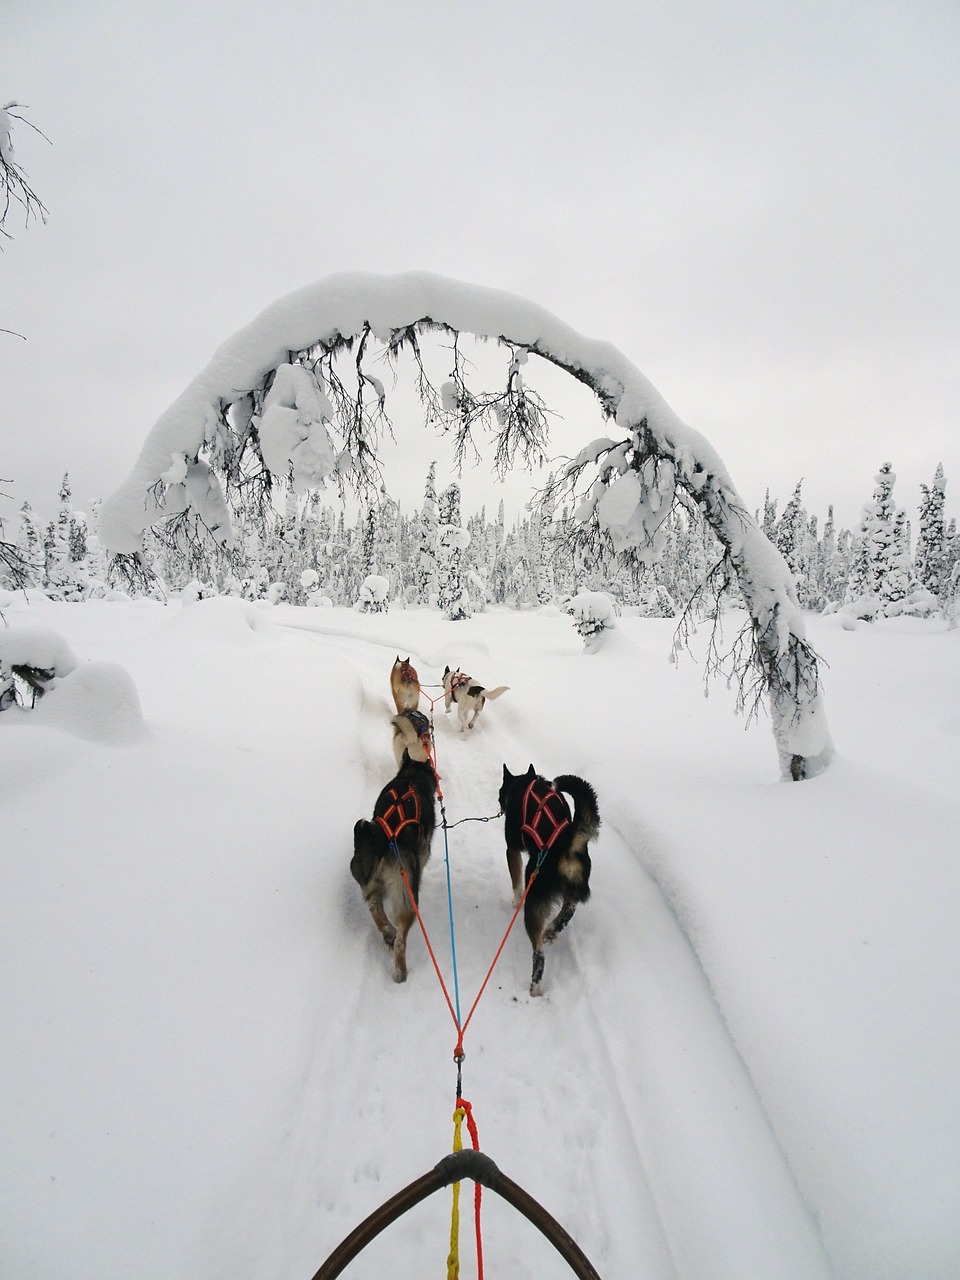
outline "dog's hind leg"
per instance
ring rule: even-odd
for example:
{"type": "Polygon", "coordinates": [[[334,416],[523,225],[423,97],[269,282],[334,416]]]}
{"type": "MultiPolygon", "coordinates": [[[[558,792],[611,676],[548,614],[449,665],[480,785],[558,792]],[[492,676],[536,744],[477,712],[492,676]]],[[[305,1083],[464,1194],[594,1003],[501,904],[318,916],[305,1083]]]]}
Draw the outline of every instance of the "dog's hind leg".
{"type": "Polygon", "coordinates": [[[518,906],[522,895],[522,884],[521,880],[522,868],[522,851],[518,848],[512,848],[508,847],[506,851],[506,858],[512,886],[514,906],[518,906]]]}
{"type": "Polygon", "coordinates": [[[541,986],[545,962],[544,954],[542,949],[536,949],[533,953],[533,959],[530,992],[531,996],[537,997],[542,995],[542,986],[541,986]]]}
{"type": "Polygon", "coordinates": [[[525,926],[531,942],[533,954],[530,995],[535,997],[543,994],[541,985],[544,969],[544,956],[543,949],[545,914],[544,903],[531,903],[528,897],[525,913],[525,926]]]}
{"type": "Polygon", "coordinates": [[[552,943],[573,917],[577,906],[576,902],[565,898],[561,909],[544,933],[544,942],[552,943]]]}
{"type": "Polygon", "coordinates": [[[394,946],[397,931],[386,915],[382,899],[378,896],[374,896],[367,899],[367,904],[372,918],[376,926],[382,935],[386,945],[390,947],[394,946]]]}
{"type": "Polygon", "coordinates": [[[415,918],[412,908],[407,906],[398,913],[398,918],[395,938],[393,944],[394,978],[397,983],[405,982],[407,977],[406,952],[406,946],[407,936],[415,918]]]}

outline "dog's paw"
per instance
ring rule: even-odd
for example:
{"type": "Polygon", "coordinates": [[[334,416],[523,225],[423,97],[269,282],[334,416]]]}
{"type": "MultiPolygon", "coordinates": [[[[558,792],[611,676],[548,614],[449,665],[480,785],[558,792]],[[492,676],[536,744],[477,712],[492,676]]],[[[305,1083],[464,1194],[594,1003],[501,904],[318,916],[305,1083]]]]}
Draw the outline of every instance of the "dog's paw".
{"type": "Polygon", "coordinates": [[[542,997],[542,988],[540,982],[533,982],[530,987],[530,995],[533,997],[542,997]]]}
{"type": "Polygon", "coordinates": [[[405,968],[401,970],[399,967],[395,967],[393,977],[395,982],[399,984],[404,983],[407,979],[407,973],[405,968]]]}

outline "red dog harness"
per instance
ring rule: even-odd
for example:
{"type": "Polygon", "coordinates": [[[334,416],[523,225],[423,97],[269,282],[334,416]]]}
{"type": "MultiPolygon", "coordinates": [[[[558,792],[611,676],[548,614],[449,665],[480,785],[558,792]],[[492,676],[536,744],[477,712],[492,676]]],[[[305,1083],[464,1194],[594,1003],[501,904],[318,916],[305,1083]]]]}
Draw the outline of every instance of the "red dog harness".
{"type": "Polygon", "coordinates": [[[390,788],[390,795],[393,802],[382,815],[376,815],[375,820],[381,827],[389,841],[396,842],[401,831],[408,825],[420,825],[421,810],[419,792],[411,785],[401,797],[395,788],[390,788]]]}
{"type": "Polygon", "coordinates": [[[471,676],[457,672],[451,675],[450,690],[451,694],[455,699],[460,689],[474,683],[471,676]]]}
{"type": "Polygon", "coordinates": [[[541,778],[534,778],[529,784],[524,793],[521,812],[521,833],[534,844],[538,853],[548,851],[571,821],[569,809],[562,795],[541,778]]]}

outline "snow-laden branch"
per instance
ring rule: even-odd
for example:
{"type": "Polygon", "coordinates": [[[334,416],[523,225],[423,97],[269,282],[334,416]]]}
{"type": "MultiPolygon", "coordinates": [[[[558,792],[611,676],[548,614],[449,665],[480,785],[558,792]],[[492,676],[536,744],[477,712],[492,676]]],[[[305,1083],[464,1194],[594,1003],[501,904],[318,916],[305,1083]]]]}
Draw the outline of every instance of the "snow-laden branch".
{"type": "Polygon", "coordinates": [[[584,337],[541,308],[517,296],[424,273],[392,277],[353,273],[330,277],[277,301],[226,343],[154,426],[127,481],[103,506],[101,525],[103,543],[117,554],[137,551],[144,529],[191,505],[198,520],[229,546],[229,512],[216,476],[230,486],[252,481],[268,487],[272,476],[289,474],[295,487],[313,487],[331,481],[370,485],[376,477],[378,432],[391,426],[385,415],[386,392],[366,360],[375,344],[389,361],[411,350],[429,422],[453,426],[460,455],[480,420],[490,424],[501,471],[520,457],[540,460],[548,437],[546,407],[524,384],[524,364],[534,354],[570,373],[594,392],[612,425],[611,435],[588,445],[551,486],[551,496],[578,493],[576,519],[620,550],[655,559],[663,526],[675,498],[697,506],[723,544],[752,618],[751,655],[758,678],[768,695],[783,777],[803,777],[823,769],[832,751],[823,711],[816,657],[807,644],[791,572],[745,508],[718,454],[704,437],[681,421],[643,374],[612,345],[584,337]],[[496,340],[509,352],[504,385],[496,392],[472,390],[457,343],[461,333],[496,340]],[[426,373],[418,338],[436,331],[452,336],[452,370],[438,390],[426,373]],[[354,353],[350,387],[336,357],[354,353]],[[192,470],[203,475],[204,485],[185,483],[192,470]]]}

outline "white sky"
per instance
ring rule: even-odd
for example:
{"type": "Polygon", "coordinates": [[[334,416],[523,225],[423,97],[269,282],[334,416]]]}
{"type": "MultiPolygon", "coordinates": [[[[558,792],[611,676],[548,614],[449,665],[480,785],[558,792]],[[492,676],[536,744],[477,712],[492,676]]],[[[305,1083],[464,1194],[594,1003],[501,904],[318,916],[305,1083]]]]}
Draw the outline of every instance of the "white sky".
{"type": "MultiPolygon", "coordinates": [[[[884,459],[900,476],[894,496],[915,517],[920,485],[944,461],[949,514],[958,513],[960,328],[960,9],[954,0],[688,3],[480,3],[270,3],[5,0],[0,48],[0,101],[19,101],[53,145],[21,126],[14,135],[17,157],[51,214],[46,227],[12,218],[0,262],[0,325],[27,338],[0,334],[0,467],[9,518],[24,498],[49,515],[62,472],[69,469],[78,506],[110,492],[125,477],[150,427],[223,341],[279,296],[337,270],[426,270],[528,296],[588,336],[610,340],[651,379],[675,410],[717,448],[749,506],[760,507],[767,484],[782,506],[802,475],[807,509],[852,525],[884,459]]],[[[407,468],[391,460],[389,481],[405,505],[418,502],[432,446],[411,425],[407,468]]],[[[570,418],[556,427],[556,451],[569,453],[598,432],[570,418]]],[[[501,492],[477,476],[464,480],[466,510],[501,492]]]]}

